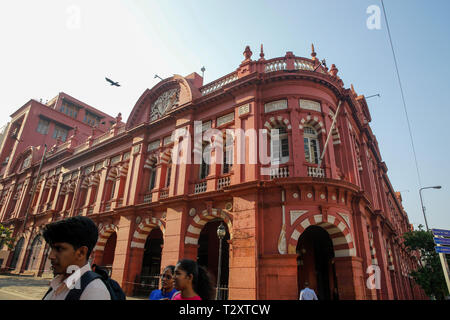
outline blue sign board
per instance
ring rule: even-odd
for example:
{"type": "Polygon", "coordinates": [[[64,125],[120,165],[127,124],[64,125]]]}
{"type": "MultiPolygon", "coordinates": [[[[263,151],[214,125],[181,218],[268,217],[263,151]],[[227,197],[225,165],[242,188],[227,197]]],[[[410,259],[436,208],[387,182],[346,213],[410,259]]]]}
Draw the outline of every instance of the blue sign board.
{"type": "Polygon", "coordinates": [[[437,244],[450,246],[450,239],[442,238],[434,238],[434,242],[437,244]]]}
{"type": "Polygon", "coordinates": [[[450,254],[450,247],[435,247],[436,252],[439,253],[450,254]]]}
{"type": "Polygon", "coordinates": [[[450,231],[448,230],[436,229],[432,229],[432,231],[435,236],[439,236],[450,237],[450,231]]]}

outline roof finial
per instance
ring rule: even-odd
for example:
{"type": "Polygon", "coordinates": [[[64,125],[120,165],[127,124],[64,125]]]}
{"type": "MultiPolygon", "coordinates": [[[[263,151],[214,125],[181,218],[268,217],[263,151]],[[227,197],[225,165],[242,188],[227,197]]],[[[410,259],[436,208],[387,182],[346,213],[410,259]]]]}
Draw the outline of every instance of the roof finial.
{"type": "Polygon", "coordinates": [[[312,53],[311,51],[312,60],[316,60],[316,55],[317,55],[315,51],[314,44],[312,44],[312,53]]]}
{"type": "Polygon", "coordinates": [[[246,46],[245,50],[243,54],[244,54],[245,60],[246,61],[250,60],[252,55],[252,51],[250,50],[250,46],[246,46]]]}
{"type": "Polygon", "coordinates": [[[338,71],[337,67],[334,65],[336,64],[332,64],[331,68],[329,72],[333,77],[337,77],[338,71]]]}
{"type": "Polygon", "coordinates": [[[264,58],[263,45],[262,43],[261,46],[260,59],[258,60],[266,60],[264,58]]]}

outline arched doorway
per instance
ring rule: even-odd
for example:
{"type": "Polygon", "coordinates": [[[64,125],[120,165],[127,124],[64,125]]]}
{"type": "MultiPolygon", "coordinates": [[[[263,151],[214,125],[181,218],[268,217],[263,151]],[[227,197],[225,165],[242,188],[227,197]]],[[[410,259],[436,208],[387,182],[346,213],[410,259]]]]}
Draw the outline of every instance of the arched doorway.
{"type": "MultiPolygon", "coordinates": [[[[43,274],[47,274],[52,272],[51,265],[51,261],[49,257],[49,254],[51,249],[49,245],[47,243],[45,246],[43,258],[43,266],[42,270],[39,270],[38,276],[40,276],[43,274]]],[[[42,263],[41,264],[42,266],[42,263]]]]}
{"type": "Polygon", "coordinates": [[[40,252],[40,251],[42,243],[41,235],[40,237],[39,235],[35,237],[29,250],[29,252],[25,266],[25,270],[28,271],[35,270],[37,266],[38,256],[40,252]]]}
{"type": "Polygon", "coordinates": [[[337,284],[333,261],[334,255],[333,243],[327,231],[321,227],[317,226],[309,226],[301,235],[298,241],[296,251],[298,255],[297,261],[298,269],[298,283],[299,293],[304,287],[305,280],[309,282],[309,287],[315,291],[319,300],[337,300],[337,284]]]}
{"type": "MultiPolygon", "coordinates": [[[[198,242],[199,247],[198,248],[197,260],[198,264],[205,267],[213,277],[214,284],[218,283],[217,282],[219,255],[219,239],[217,235],[217,229],[223,221],[221,220],[213,220],[205,225],[200,234],[198,242]]],[[[227,287],[228,289],[229,263],[229,245],[227,241],[230,237],[227,226],[224,222],[223,224],[226,230],[226,235],[222,241],[221,273],[219,299],[225,300],[228,296],[227,287]]]]}
{"type": "Polygon", "coordinates": [[[141,272],[137,277],[136,282],[140,284],[135,288],[135,296],[144,296],[148,297],[151,291],[158,289],[159,285],[160,274],[161,266],[161,258],[163,242],[163,232],[158,228],[154,228],[150,233],[147,238],[144,248],[144,252],[143,256],[141,272]]]}
{"type": "Polygon", "coordinates": [[[110,274],[111,275],[115,252],[116,244],[117,240],[117,236],[116,232],[113,232],[108,239],[105,245],[102,258],[100,265],[107,268],[110,274]]]}
{"type": "Polygon", "coordinates": [[[21,251],[23,247],[24,241],[24,237],[22,237],[17,243],[15,247],[12,259],[10,265],[9,269],[11,270],[15,270],[17,265],[18,260],[20,256],[21,251]]]}

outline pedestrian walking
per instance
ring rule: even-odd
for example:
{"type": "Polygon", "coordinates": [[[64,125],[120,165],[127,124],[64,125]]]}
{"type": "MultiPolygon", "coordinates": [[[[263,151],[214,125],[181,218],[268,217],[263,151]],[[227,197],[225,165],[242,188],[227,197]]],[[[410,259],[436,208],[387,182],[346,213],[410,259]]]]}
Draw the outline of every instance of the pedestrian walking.
{"type": "Polygon", "coordinates": [[[212,299],[213,293],[213,286],[210,275],[207,270],[197,264],[195,261],[187,259],[183,259],[176,264],[175,271],[175,288],[181,292],[176,294],[175,294],[171,300],[208,300],[212,299]]]}
{"type": "Polygon", "coordinates": [[[301,291],[300,295],[299,300],[318,300],[318,299],[314,290],[309,288],[309,284],[307,280],[304,284],[305,288],[302,290],[301,291]]]}
{"type": "Polygon", "coordinates": [[[77,216],[68,219],[62,220],[48,224],[44,227],[43,235],[45,240],[49,245],[51,249],[49,257],[55,278],[51,281],[49,290],[42,300],[110,300],[111,296],[104,282],[91,271],[91,267],[88,261],[90,255],[98,240],[98,230],[96,225],[91,219],[81,216],[77,216]]]}
{"type": "Polygon", "coordinates": [[[170,300],[177,291],[177,290],[174,285],[174,276],[175,266],[171,265],[165,267],[163,272],[161,275],[161,289],[157,289],[152,291],[149,297],[149,300],[170,300]]]}

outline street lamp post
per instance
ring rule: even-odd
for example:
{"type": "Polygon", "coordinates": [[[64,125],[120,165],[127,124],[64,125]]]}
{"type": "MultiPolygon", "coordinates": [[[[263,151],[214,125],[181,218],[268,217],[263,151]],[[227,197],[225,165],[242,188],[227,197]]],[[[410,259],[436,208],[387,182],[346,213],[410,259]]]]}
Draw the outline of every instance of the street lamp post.
{"type": "Polygon", "coordinates": [[[216,296],[216,300],[219,300],[219,291],[221,275],[222,254],[222,241],[226,234],[226,231],[224,226],[222,222],[221,222],[220,226],[217,229],[217,235],[219,239],[219,253],[218,268],[217,279],[216,296]]]}
{"type": "Polygon", "coordinates": [[[423,204],[422,196],[421,194],[422,190],[427,189],[441,189],[441,186],[432,186],[428,187],[424,187],[419,189],[419,193],[421,202],[422,209],[425,221],[425,223],[427,231],[429,231],[429,229],[425,213],[425,208],[423,204]]]}

